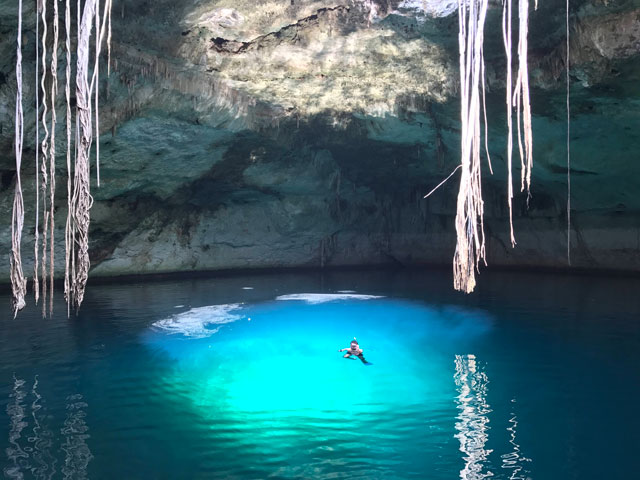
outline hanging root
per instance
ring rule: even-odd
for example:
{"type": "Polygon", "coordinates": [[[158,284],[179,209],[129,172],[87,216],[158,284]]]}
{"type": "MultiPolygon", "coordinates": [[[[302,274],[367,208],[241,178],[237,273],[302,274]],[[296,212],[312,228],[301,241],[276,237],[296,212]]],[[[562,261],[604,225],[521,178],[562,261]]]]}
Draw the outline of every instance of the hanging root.
{"type": "Polygon", "coordinates": [[[55,137],[57,116],[56,113],[56,101],[58,93],[57,74],[57,70],[58,64],[57,55],[59,36],[59,19],[58,2],[54,1],[53,30],[54,34],[51,63],[51,76],[52,78],[50,99],[51,103],[51,131],[49,160],[50,164],[49,171],[49,226],[50,230],[49,235],[49,315],[51,316],[53,311],[54,267],[54,224],[55,178],[55,159],[56,153],[55,146],[55,137]]]}
{"type": "Polygon", "coordinates": [[[41,142],[42,160],[40,167],[40,171],[42,179],[40,186],[43,198],[42,199],[43,219],[45,222],[45,227],[43,228],[41,268],[42,284],[43,316],[46,312],[43,305],[46,303],[47,287],[47,258],[46,254],[47,240],[47,228],[46,223],[48,218],[47,197],[48,183],[47,158],[49,151],[48,146],[49,132],[46,119],[48,110],[47,107],[47,91],[45,86],[47,69],[46,56],[47,20],[46,22],[46,1],[43,0],[41,6],[41,17],[43,26],[42,41],[42,76],[40,86],[41,86],[43,107],[42,120],[42,124],[45,134],[41,142]]]}
{"type": "Polygon", "coordinates": [[[70,96],[71,70],[71,57],[70,40],[71,36],[70,29],[70,1],[66,0],[65,9],[65,21],[66,39],[65,43],[66,57],[66,81],[65,88],[66,110],[66,126],[67,148],[66,155],[67,177],[67,199],[68,213],[65,226],[65,267],[64,290],[65,299],[67,302],[67,314],[69,317],[70,311],[69,307],[70,301],[70,274],[69,270],[71,250],[71,202],[72,192],[71,159],[71,119],[70,96]]]}
{"type": "Polygon", "coordinates": [[[38,146],[40,142],[39,137],[39,115],[40,105],[38,84],[39,78],[39,26],[40,22],[39,18],[42,8],[42,0],[38,0],[36,8],[36,38],[35,45],[36,55],[35,76],[36,80],[35,97],[35,181],[36,204],[35,213],[34,253],[34,287],[33,287],[36,306],[39,300],[39,282],[38,278],[39,258],[39,213],[40,209],[39,188],[39,172],[40,168],[39,157],[39,150],[38,146]]]}
{"type": "Polygon", "coordinates": [[[24,207],[20,175],[22,157],[23,135],[22,76],[22,0],[19,1],[17,45],[16,74],[17,88],[15,118],[15,148],[16,170],[16,182],[12,218],[12,246],[11,265],[12,303],[14,315],[25,306],[26,280],[23,273],[21,257],[21,243],[24,220],[24,207]]]}
{"type": "Polygon", "coordinates": [[[46,309],[47,281],[47,271],[46,267],[47,263],[48,228],[49,216],[47,211],[43,218],[44,223],[43,230],[42,253],[42,261],[41,265],[42,269],[42,314],[43,318],[46,317],[46,309]]]}
{"type": "Polygon", "coordinates": [[[432,194],[449,180],[457,171],[459,169],[463,166],[462,165],[458,165],[451,173],[427,194],[423,196],[423,199],[425,199],[432,195],[432,194]]]}
{"type": "Polygon", "coordinates": [[[96,2],[95,25],[95,64],[94,68],[91,88],[93,88],[93,83],[95,79],[95,86],[96,84],[95,93],[95,134],[96,140],[95,144],[96,150],[96,166],[97,186],[100,187],[100,172],[99,137],[99,112],[98,108],[99,80],[99,60],[101,40],[100,35],[100,16],[99,9],[100,5],[99,0],[96,2]]]}
{"type": "Polygon", "coordinates": [[[112,0],[108,0],[108,4],[106,7],[108,18],[108,25],[107,48],[108,53],[107,66],[107,76],[110,76],[111,66],[111,49],[112,33],[111,16],[112,4],[112,0]]]}
{"type": "Polygon", "coordinates": [[[484,84],[480,78],[484,70],[482,48],[484,29],[488,0],[472,0],[467,3],[463,0],[458,0],[459,28],[461,111],[461,178],[457,204],[456,226],[457,242],[453,263],[455,289],[469,293],[475,288],[475,270],[480,261],[485,259],[485,251],[483,221],[483,205],[481,189],[480,134],[480,89],[484,84]]]}
{"type": "MultiPolygon", "coordinates": [[[[86,0],[82,12],[78,11],[78,21],[76,79],[76,111],[75,160],[73,168],[73,182],[71,182],[72,169],[69,153],[67,159],[69,206],[65,235],[66,250],[65,259],[65,293],[69,311],[72,305],[77,310],[82,303],[90,266],[88,238],[90,221],[90,211],[93,201],[90,192],[90,151],[93,138],[92,109],[92,94],[95,88],[96,155],[99,173],[99,151],[97,145],[99,140],[98,105],[99,59],[102,43],[107,32],[107,22],[110,18],[112,1],[106,0],[102,16],[100,19],[98,0],[86,0]],[[95,58],[93,73],[89,84],[89,62],[91,33],[94,21],[96,29],[95,58]]],[[[68,143],[70,143],[70,124],[67,124],[68,143]]],[[[67,91],[67,108],[69,108],[69,92],[67,91]]],[[[70,21],[66,16],[66,25],[70,21]]],[[[69,76],[69,66],[66,72],[69,76]]]]}
{"type": "MultiPolygon", "coordinates": [[[[102,43],[107,32],[107,21],[110,21],[110,16],[112,0],[106,0],[102,20],[102,25],[100,28],[99,2],[96,3],[95,28],[96,26],[95,55],[95,65],[89,90],[90,94],[94,92],[95,104],[95,120],[96,142],[96,160],[97,182],[98,188],[100,185],[100,161],[99,138],[99,106],[98,102],[99,92],[99,59],[101,51],[102,43]]],[[[107,40],[108,47],[109,63],[110,61],[110,43],[111,39],[110,22],[107,40]]]]}
{"type": "MultiPolygon", "coordinates": [[[[485,147],[489,158],[487,134],[483,47],[483,34],[488,0],[458,0],[461,102],[461,163],[462,171],[457,207],[456,224],[457,244],[454,259],[454,288],[468,293],[474,290],[475,284],[475,272],[481,260],[485,261],[485,246],[483,222],[483,204],[481,188],[479,91],[481,87],[485,125],[485,147]]],[[[503,13],[503,37],[507,61],[507,77],[506,94],[508,129],[507,149],[509,218],[511,242],[515,247],[515,239],[513,231],[513,208],[512,161],[513,139],[512,105],[516,107],[516,115],[521,166],[521,190],[527,189],[527,202],[530,196],[532,161],[532,147],[531,116],[527,59],[528,14],[529,0],[519,0],[518,70],[514,92],[512,88],[512,24],[512,0],[504,0],[503,13]]]]}
{"type": "MultiPolygon", "coordinates": [[[[99,57],[104,36],[108,38],[108,66],[110,66],[111,16],[112,0],[105,0],[103,15],[99,16],[99,0],[86,0],[81,11],[81,1],[77,2],[78,24],[77,41],[75,163],[73,170],[71,163],[71,111],[70,107],[71,57],[71,35],[70,0],[65,0],[66,60],[66,82],[65,89],[66,111],[68,215],[65,228],[65,295],[69,308],[72,303],[77,310],[82,302],[90,264],[88,252],[89,214],[93,199],[90,193],[89,158],[93,135],[91,98],[95,86],[95,118],[96,138],[99,138],[98,94],[99,72],[99,57]],[[93,74],[89,85],[89,47],[94,19],[96,28],[95,61],[93,74]]],[[[58,67],[59,15],[58,1],[53,2],[53,27],[52,54],[50,66],[51,82],[50,96],[51,116],[50,132],[47,123],[47,91],[46,87],[47,65],[46,57],[47,37],[46,0],[36,0],[36,37],[38,41],[40,20],[43,26],[41,41],[42,49],[42,77],[39,76],[40,49],[36,40],[36,83],[39,79],[42,96],[42,115],[39,119],[40,101],[39,92],[36,87],[36,203],[34,285],[36,304],[39,299],[38,271],[41,266],[43,317],[47,312],[47,292],[49,296],[48,311],[51,316],[53,308],[55,221],[54,217],[56,152],[56,101],[58,93],[57,71],[58,67]],[[41,243],[39,236],[40,190],[42,190],[43,230],[41,243]],[[39,132],[40,120],[45,133],[41,142],[39,132]],[[41,262],[39,256],[40,243],[42,247],[41,262]]],[[[10,261],[14,316],[25,306],[26,280],[23,273],[20,249],[24,222],[24,206],[20,174],[24,132],[22,98],[22,0],[19,1],[16,72],[17,84],[15,126],[16,183],[12,217],[12,252],[10,261]]],[[[99,151],[97,147],[96,154],[99,163],[99,151]]]]}
{"type": "Polygon", "coordinates": [[[89,154],[92,141],[91,94],[88,81],[89,69],[89,47],[92,25],[96,11],[96,0],[87,0],[83,8],[78,35],[76,81],[76,154],[73,189],[70,212],[72,228],[71,267],[71,292],[70,299],[75,309],[79,308],[83,300],[90,264],[88,252],[89,214],[92,203],[92,198],[90,194],[89,163],[89,154]]]}
{"type": "Polygon", "coordinates": [[[566,146],[567,154],[567,261],[569,266],[571,266],[571,250],[570,243],[571,221],[571,183],[570,170],[571,166],[570,155],[570,75],[570,48],[569,15],[569,0],[567,0],[566,3],[566,102],[567,124],[566,146]]]}
{"type": "Polygon", "coordinates": [[[507,72],[506,73],[506,94],[507,116],[508,131],[507,142],[507,157],[508,179],[508,202],[509,214],[510,236],[512,247],[516,245],[513,226],[513,204],[512,206],[513,194],[512,165],[513,143],[513,133],[512,92],[513,88],[512,81],[512,46],[511,42],[512,34],[512,0],[504,0],[503,9],[503,37],[507,62],[506,63],[507,72]]]}
{"type": "Polygon", "coordinates": [[[518,70],[516,78],[515,92],[512,83],[512,0],[504,0],[503,7],[503,35],[507,64],[506,96],[508,129],[507,150],[508,182],[508,196],[510,235],[512,247],[516,244],[513,227],[513,208],[512,204],[513,196],[512,165],[513,139],[513,113],[512,108],[516,107],[516,115],[518,138],[518,145],[521,163],[521,191],[527,190],[527,205],[530,197],[531,174],[533,161],[532,152],[533,147],[529,87],[527,52],[528,24],[528,14],[529,4],[528,0],[519,0],[519,29],[518,52],[518,70]]]}
{"type": "Polygon", "coordinates": [[[528,70],[527,50],[528,46],[528,18],[529,0],[519,0],[519,30],[518,53],[518,71],[513,102],[517,109],[519,151],[521,160],[521,191],[527,190],[527,202],[530,196],[530,190],[532,163],[532,151],[533,145],[532,136],[528,70]]]}
{"type": "Polygon", "coordinates": [[[488,125],[486,109],[485,82],[485,70],[484,59],[481,64],[481,70],[482,92],[482,104],[484,121],[485,145],[485,149],[487,160],[488,165],[491,175],[493,175],[492,165],[488,145],[488,125]]]}

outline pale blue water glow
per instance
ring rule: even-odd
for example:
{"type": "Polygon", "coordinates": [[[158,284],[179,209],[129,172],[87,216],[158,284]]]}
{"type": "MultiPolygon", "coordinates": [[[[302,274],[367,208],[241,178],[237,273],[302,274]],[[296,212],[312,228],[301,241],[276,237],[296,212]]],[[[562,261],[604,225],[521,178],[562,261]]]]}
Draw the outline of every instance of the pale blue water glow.
{"type": "Polygon", "coordinates": [[[156,322],[143,339],[150,348],[166,352],[174,361],[177,382],[198,378],[191,398],[198,406],[214,416],[251,412],[296,412],[296,422],[303,413],[313,417],[323,413],[384,412],[423,404],[451,388],[451,358],[446,351],[491,329],[490,319],[483,312],[446,308],[437,310],[416,302],[352,294],[323,295],[315,294],[297,294],[277,297],[276,301],[253,304],[200,307],[156,322]],[[367,368],[357,359],[344,359],[338,349],[347,347],[355,334],[373,368],[367,368]]]}
{"type": "Polygon", "coordinates": [[[2,466],[6,478],[298,478],[569,479],[634,478],[640,441],[640,421],[635,414],[640,391],[640,319],[639,279],[484,273],[477,293],[467,297],[450,291],[449,274],[417,272],[364,272],[280,274],[114,285],[92,285],[80,318],[66,320],[61,301],[54,319],[42,320],[34,306],[14,321],[7,313],[0,331],[0,411],[5,414],[0,426],[0,440],[4,438],[2,466]],[[343,357],[339,351],[356,335],[370,366],[343,357]]]}

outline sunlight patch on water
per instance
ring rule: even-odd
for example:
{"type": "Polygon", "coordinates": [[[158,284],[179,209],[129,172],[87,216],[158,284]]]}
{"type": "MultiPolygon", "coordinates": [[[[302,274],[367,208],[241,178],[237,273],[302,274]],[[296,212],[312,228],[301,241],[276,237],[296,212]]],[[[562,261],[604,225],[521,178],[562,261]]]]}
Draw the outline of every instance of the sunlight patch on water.
{"type": "Polygon", "coordinates": [[[242,306],[239,304],[229,304],[227,305],[216,305],[197,308],[160,320],[154,323],[152,327],[170,334],[179,334],[186,337],[199,338],[206,338],[218,332],[222,325],[237,321],[243,317],[232,312],[236,311],[242,306]]]}
{"type": "Polygon", "coordinates": [[[198,410],[212,416],[285,412],[320,418],[336,417],[336,412],[370,415],[399,408],[420,408],[451,396],[451,353],[458,345],[484,334],[491,328],[491,319],[484,312],[450,307],[436,308],[415,302],[356,294],[305,294],[282,295],[273,301],[254,304],[221,305],[197,308],[155,323],[145,337],[146,345],[171,355],[175,378],[167,382],[185,389],[198,410]],[[357,337],[366,359],[374,365],[366,366],[356,359],[345,359],[339,349],[347,348],[352,337],[357,337]]]}
{"type": "Polygon", "coordinates": [[[366,300],[379,299],[384,297],[372,295],[366,295],[343,292],[344,293],[328,294],[306,293],[283,295],[277,297],[276,300],[285,301],[303,301],[309,304],[316,304],[342,300],[366,300]]]}

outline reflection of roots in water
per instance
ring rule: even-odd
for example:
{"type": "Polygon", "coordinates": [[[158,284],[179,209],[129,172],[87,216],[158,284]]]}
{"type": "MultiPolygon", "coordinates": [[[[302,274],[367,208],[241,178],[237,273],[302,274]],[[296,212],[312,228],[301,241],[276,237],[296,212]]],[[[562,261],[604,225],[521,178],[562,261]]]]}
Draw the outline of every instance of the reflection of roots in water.
{"type": "MultiPolygon", "coordinates": [[[[25,478],[50,479],[55,476],[57,460],[53,452],[54,437],[43,419],[47,419],[46,410],[41,403],[42,397],[38,391],[38,379],[36,375],[30,394],[33,399],[28,407],[25,400],[27,396],[26,381],[14,377],[14,384],[6,410],[9,420],[9,447],[5,449],[9,464],[3,469],[4,477],[21,480],[25,478]],[[32,434],[26,438],[22,436],[23,430],[29,426],[29,419],[33,425],[31,430],[32,434]],[[31,412],[30,418],[28,414],[29,408],[31,412]]],[[[85,422],[87,404],[82,401],[82,395],[73,395],[66,398],[67,416],[61,429],[60,448],[65,454],[64,464],[61,469],[64,479],[72,478],[83,479],[87,478],[87,465],[93,457],[85,441],[89,438],[88,427],[85,422]]]]}
{"type": "Polygon", "coordinates": [[[27,440],[34,445],[33,450],[32,457],[36,465],[30,470],[36,478],[52,478],[56,472],[55,466],[57,462],[55,458],[51,453],[53,444],[53,436],[46,426],[40,423],[40,410],[44,407],[39,403],[42,397],[38,392],[38,378],[36,375],[31,392],[34,399],[31,405],[33,424],[32,435],[27,440]]]}
{"type": "Polygon", "coordinates": [[[78,394],[67,397],[67,415],[61,433],[65,436],[65,441],[62,445],[62,450],[66,453],[64,466],[62,470],[65,478],[73,478],[82,479],[87,478],[87,466],[93,457],[87,444],[86,441],[91,436],[87,433],[89,429],[84,419],[86,416],[84,409],[88,407],[86,403],[82,401],[82,395],[78,394]]]}
{"type": "Polygon", "coordinates": [[[20,470],[29,470],[29,455],[21,445],[22,431],[27,425],[25,418],[25,409],[26,405],[23,401],[26,396],[26,391],[24,390],[25,380],[17,379],[14,375],[14,387],[8,398],[13,399],[13,403],[8,403],[6,410],[10,420],[9,442],[11,446],[6,449],[7,457],[11,465],[4,468],[4,473],[6,477],[16,479],[22,479],[25,477],[20,470]]]}
{"type": "Polygon", "coordinates": [[[488,379],[485,372],[479,369],[474,355],[456,355],[455,361],[456,371],[454,378],[459,394],[456,399],[459,412],[455,426],[458,432],[455,436],[460,442],[460,451],[464,454],[465,465],[460,474],[460,478],[464,480],[480,480],[494,475],[489,471],[483,472],[483,464],[492,450],[485,449],[485,445],[488,438],[488,425],[489,419],[487,414],[491,411],[486,401],[488,379]]]}
{"type": "MultiPolygon", "coordinates": [[[[513,447],[512,452],[501,456],[502,460],[502,468],[513,470],[509,478],[511,480],[526,480],[530,479],[528,470],[524,470],[524,463],[532,461],[530,459],[523,456],[519,445],[516,440],[516,435],[518,422],[516,414],[512,412],[512,416],[509,421],[510,425],[507,429],[510,434],[510,438],[509,442],[513,447]]],[[[515,403],[515,399],[513,399],[511,403],[515,403]]]]}

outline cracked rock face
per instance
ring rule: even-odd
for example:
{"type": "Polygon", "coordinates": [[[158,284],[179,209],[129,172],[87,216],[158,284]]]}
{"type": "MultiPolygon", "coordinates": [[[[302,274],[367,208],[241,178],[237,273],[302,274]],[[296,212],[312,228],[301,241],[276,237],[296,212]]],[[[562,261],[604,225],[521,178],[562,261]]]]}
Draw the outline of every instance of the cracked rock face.
{"type": "MultiPolygon", "coordinates": [[[[459,116],[456,2],[444,0],[148,0],[114,1],[114,35],[112,76],[102,73],[100,117],[101,187],[93,186],[91,245],[92,276],[262,267],[393,264],[449,264],[455,248],[454,221],[458,180],[455,176],[427,200],[422,198],[459,164],[459,116]]],[[[640,143],[640,2],[590,0],[571,3],[571,100],[572,264],[577,267],[640,270],[640,164],[637,160],[640,143]]],[[[531,11],[529,47],[533,110],[534,162],[532,197],[520,194],[514,199],[517,248],[510,247],[506,195],[506,118],[504,110],[505,59],[501,29],[501,5],[492,2],[487,19],[485,46],[490,149],[494,175],[483,169],[488,263],[492,265],[561,267],[566,265],[566,122],[564,1],[540,0],[538,11],[531,11]]],[[[0,216],[0,257],[3,280],[8,280],[11,212],[15,173],[12,144],[15,91],[15,37],[17,21],[14,2],[0,0],[0,216]]],[[[26,214],[23,250],[26,273],[32,272],[35,191],[33,186],[35,137],[35,12],[27,9],[24,16],[25,144],[23,168],[26,214]]],[[[66,214],[64,153],[59,153],[57,202],[57,272],[62,272],[64,218],[66,214]]],[[[59,126],[57,152],[64,152],[63,124],[59,126]]],[[[516,146],[514,161],[516,192],[520,173],[516,146]]],[[[58,120],[64,122],[64,104],[58,99],[58,120]]]]}

